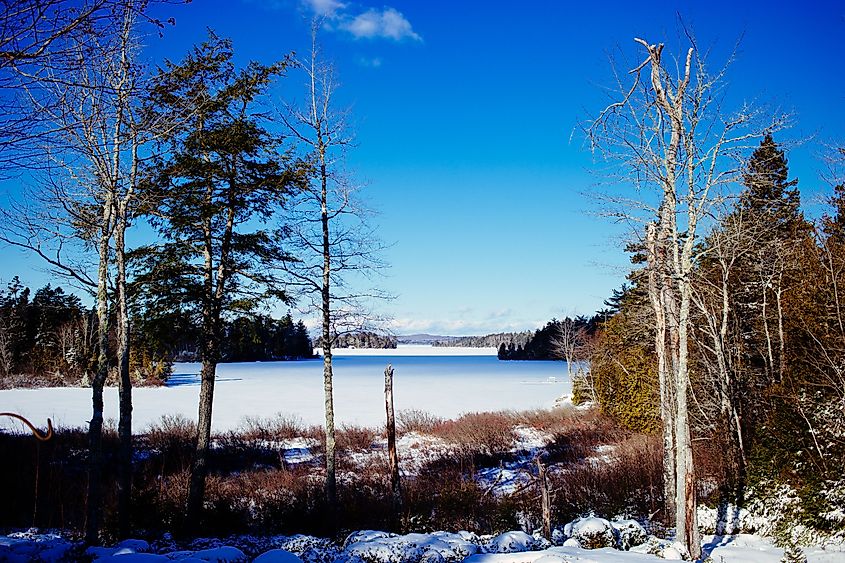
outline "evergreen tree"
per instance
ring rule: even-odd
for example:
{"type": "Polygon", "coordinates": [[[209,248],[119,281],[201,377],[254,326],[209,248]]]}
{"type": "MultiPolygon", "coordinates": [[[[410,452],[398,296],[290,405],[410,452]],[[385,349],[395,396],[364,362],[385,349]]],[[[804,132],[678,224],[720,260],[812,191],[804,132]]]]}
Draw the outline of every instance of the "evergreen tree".
{"type": "Polygon", "coordinates": [[[266,298],[285,298],[273,269],[287,258],[281,247],[284,233],[255,227],[274,219],[291,192],[301,186],[301,169],[288,155],[278,153],[279,143],[264,127],[264,118],[257,105],[273,77],[283,74],[286,62],[267,66],[252,62],[242,71],[234,68],[231,43],[211,33],[209,39],[190,53],[181,64],[168,63],[155,80],[149,111],[161,116],[179,115],[179,124],[169,136],[167,157],[157,160],[148,171],[144,200],[153,204],[146,210],[163,241],[158,245],[146,247],[137,252],[140,268],[139,279],[146,289],[147,300],[180,303],[200,328],[201,387],[195,458],[190,479],[187,516],[189,526],[198,526],[205,490],[216,366],[220,360],[224,318],[231,312],[250,311],[266,298]],[[166,287],[170,292],[150,294],[166,287]]]}

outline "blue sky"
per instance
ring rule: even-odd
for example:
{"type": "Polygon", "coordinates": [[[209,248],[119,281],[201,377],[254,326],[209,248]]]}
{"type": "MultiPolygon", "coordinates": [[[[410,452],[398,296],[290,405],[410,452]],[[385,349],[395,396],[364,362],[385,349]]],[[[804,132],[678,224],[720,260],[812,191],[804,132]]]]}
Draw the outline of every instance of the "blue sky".
{"type": "MultiPolygon", "coordinates": [[[[469,334],[535,328],[554,316],[593,312],[623,280],[628,261],[619,244],[625,230],[600,217],[590,193],[601,183],[577,125],[600,109],[605,100],[603,86],[612,82],[608,53],[620,50],[634,59],[641,58],[632,37],[666,43],[672,53],[686,47],[676,24],[679,10],[702,44],[712,48],[712,60],[722,62],[742,35],[738,58],[729,75],[732,98],[756,100],[796,112],[796,125],[782,140],[806,140],[789,151],[791,175],[799,178],[804,201],[816,201],[825,188],[819,177],[821,143],[845,140],[845,2],[784,3],[772,2],[646,3],[618,2],[446,2],[302,0],[195,0],[190,5],[165,7],[160,14],[176,18],[176,26],[149,40],[146,55],[153,63],[165,57],[177,60],[211,28],[233,40],[238,59],[268,61],[308,48],[308,19],[315,11],[329,15],[322,37],[324,52],[335,61],[341,82],[340,101],[352,107],[357,146],[348,156],[348,169],[365,184],[367,201],[381,213],[375,218],[383,239],[393,244],[385,256],[391,267],[381,284],[398,298],[382,307],[395,318],[395,331],[469,334]]],[[[19,272],[26,283],[38,284],[48,279],[35,260],[4,249],[3,280],[19,272]]],[[[301,77],[292,75],[280,81],[276,93],[287,98],[301,96],[301,77]]]]}

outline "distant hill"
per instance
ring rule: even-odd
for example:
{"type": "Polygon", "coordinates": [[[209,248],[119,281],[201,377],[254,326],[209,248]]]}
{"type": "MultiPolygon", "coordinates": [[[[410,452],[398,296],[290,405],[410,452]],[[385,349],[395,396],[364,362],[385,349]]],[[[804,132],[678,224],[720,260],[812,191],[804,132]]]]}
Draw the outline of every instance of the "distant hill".
{"type": "Polygon", "coordinates": [[[399,344],[415,344],[419,345],[422,344],[432,345],[436,342],[441,341],[449,341],[460,337],[451,336],[435,335],[424,333],[417,333],[419,334],[403,335],[397,336],[397,340],[399,344]]]}
{"type": "Polygon", "coordinates": [[[493,347],[498,348],[501,343],[520,345],[525,345],[533,334],[530,330],[523,332],[506,332],[477,336],[459,336],[437,335],[422,333],[397,336],[398,344],[428,345],[439,347],[473,347],[486,348],[493,347]]]}

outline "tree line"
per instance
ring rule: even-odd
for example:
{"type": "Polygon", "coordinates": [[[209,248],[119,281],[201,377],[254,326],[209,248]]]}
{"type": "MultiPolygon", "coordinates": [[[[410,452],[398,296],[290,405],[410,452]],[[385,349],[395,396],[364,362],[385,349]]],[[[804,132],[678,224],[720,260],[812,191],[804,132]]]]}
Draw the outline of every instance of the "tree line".
{"type": "MultiPolygon", "coordinates": [[[[76,385],[89,386],[98,354],[96,335],[98,322],[94,309],[84,306],[79,297],[49,284],[33,292],[15,276],[0,295],[0,386],[76,385]]],[[[174,361],[190,362],[199,360],[199,332],[187,319],[156,319],[141,311],[134,311],[130,321],[134,327],[130,357],[130,369],[134,385],[159,385],[164,383],[174,361]]],[[[279,320],[267,315],[243,316],[224,321],[221,362],[279,361],[314,357],[312,342],[303,321],[294,322],[289,312],[279,320]]],[[[116,381],[115,364],[111,361],[109,381],[116,381]]],[[[116,337],[115,330],[110,329],[109,342],[113,347],[116,337]]]]}
{"type": "Polygon", "coordinates": [[[174,21],[153,16],[172,3],[141,0],[25,0],[0,13],[0,98],[0,174],[22,178],[20,195],[4,207],[1,241],[29,252],[95,299],[93,310],[86,318],[92,409],[89,425],[86,542],[95,545],[100,539],[103,453],[103,387],[111,376],[119,386],[118,535],[128,535],[132,458],[132,388],[139,373],[158,374],[174,354],[192,355],[202,363],[194,457],[186,503],[187,522],[198,529],[202,521],[210,441],[216,365],[221,361],[312,356],[304,325],[289,318],[269,319],[268,308],[288,303],[320,315],[326,401],[326,467],[327,525],[332,528],[336,506],[332,347],[337,334],[368,328],[374,321],[365,302],[385,295],[376,289],[349,287],[344,276],[381,267],[378,243],[350,178],[340,173],[350,136],[343,111],[332,101],[336,85],[332,67],[323,60],[317,40],[320,21],[313,22],[311,56],[301,61],[290,54],[275,61],[236,65],[232,42],[212,32],[179,60],[144,62],[142,44],[149,33],[165,34],[174,21]],[[308,78],[304,105],[270,99],[271,86],[293,72],[308,78]],[[134,246],[127,241],[139,226],[149,232],[134,246]]]}
{"type": "MultiPolygon", "coordinates": [[[[397,339],[395,336],[369,331],[360,331],[337,335],[333,339],[333,347],[338,348],[362,348],[385,349],[395,349],[397,346],[397,339]]],[[[315,347],[321,347],[323,340],[321,336],[316,340],[315,347]]]]}
{"type": "Polygon", "coordinates": [[[525,336],[521,338],[503,340],[498,346],[497,356],[499,360],[565,360],[569,363],[582,359],[576,348],[594,334],[600,318],[598,314],[590,318],[580,315],[573,318],[568,317],[563,320],[552,319],[544,326],[534,332],[520,333],[525,336]]]}
{"type": "Polygon", "coordinates": [[[431,344],[436,347],[492,347],[496,348],[503,342],[523,344],[530,338],[531,332],[506,332],[490,334],[481,336],[469,336],[451,337],[444,339],[435,341],[431,344]]]}

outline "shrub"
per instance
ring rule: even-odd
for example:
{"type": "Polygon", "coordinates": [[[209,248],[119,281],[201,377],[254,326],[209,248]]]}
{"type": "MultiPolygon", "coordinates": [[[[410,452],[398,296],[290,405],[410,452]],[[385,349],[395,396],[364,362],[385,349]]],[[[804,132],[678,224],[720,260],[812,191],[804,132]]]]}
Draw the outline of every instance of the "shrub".
{"type": "Polygon", "coordinates": [[[445,421],[434,428],[433,434],[457,446],[461,453],[467,456],[494,456],[504,454],[511,449],[515,438],[514,429],[518,422],[518,418],[511,412],[487,412],[485,413],[471,413],[465,414],[455,420],[445,421]]]}
{"type": "Polygon", "coordinates": [[[445,422],[442,418],[421,410],[412,409],[400,411],[397,416],[397,430],[399,434],[414,432],[421,434],[432,434],[438,426],[445,422]]]}
{"type": "Polygon", "coordinates": [[[374,429],[359,426],[349,425],[351,426],[343,425],[336,435],[337,446],[339,450],[348,452],[357,451],[367,451],[371,449],[373,444],[377,437],[377,433],[374,429]]]}

